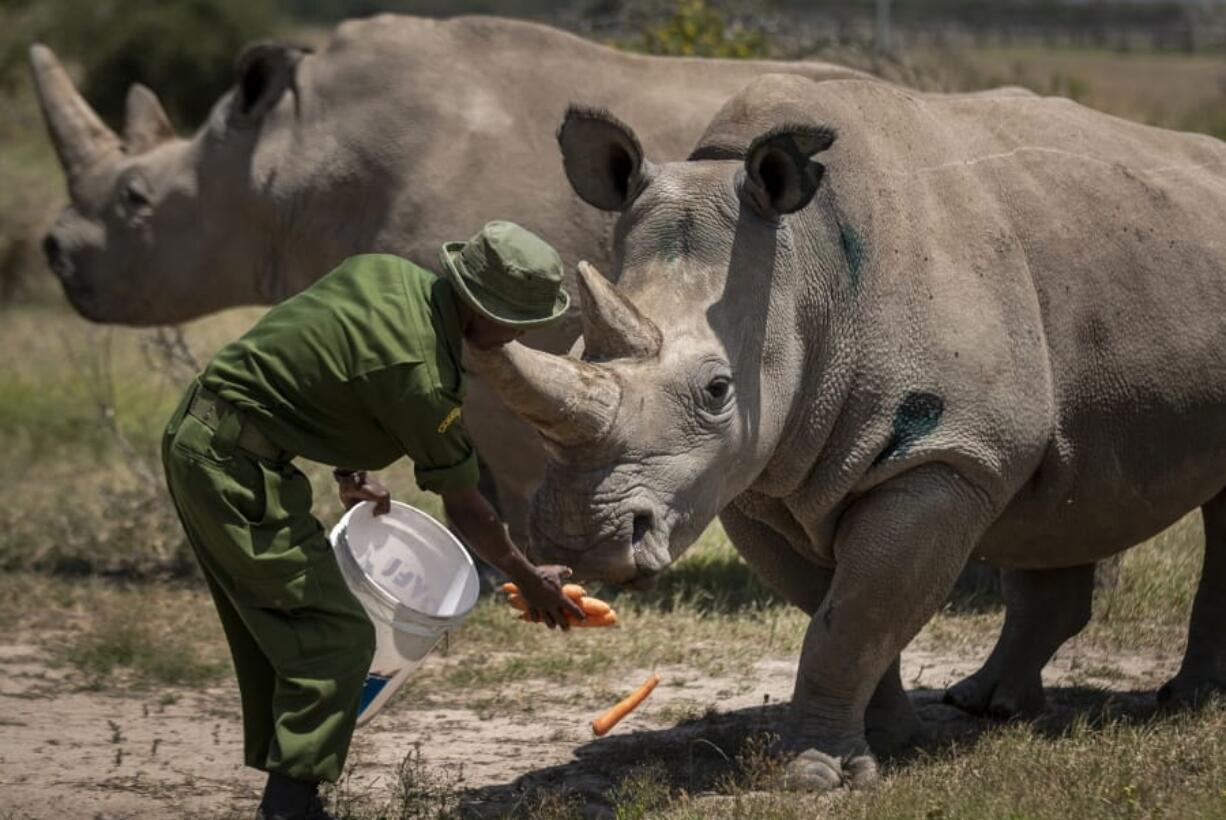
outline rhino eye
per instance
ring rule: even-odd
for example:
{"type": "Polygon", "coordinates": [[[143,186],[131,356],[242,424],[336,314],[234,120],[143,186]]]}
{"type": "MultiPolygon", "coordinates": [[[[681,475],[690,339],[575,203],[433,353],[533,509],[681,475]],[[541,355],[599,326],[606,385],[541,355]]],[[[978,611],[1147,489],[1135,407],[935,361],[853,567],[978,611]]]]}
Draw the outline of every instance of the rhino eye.
{"type": "Polygon", "coordinates": [[[135,209],[147,207],[151,204],[147,195],[141,190],[141,186],[135,181],[130,181],[124,185],[122,192],[123,204],[128,207],[135,209]]]}
{"type": "Polygon", "coordinates": [[[706,394],[712,407],[717,409],[724,406],[730,397],[732,392],[732,382],[730,377],[722,375],[713,378],[706,386],[706,394]]]}

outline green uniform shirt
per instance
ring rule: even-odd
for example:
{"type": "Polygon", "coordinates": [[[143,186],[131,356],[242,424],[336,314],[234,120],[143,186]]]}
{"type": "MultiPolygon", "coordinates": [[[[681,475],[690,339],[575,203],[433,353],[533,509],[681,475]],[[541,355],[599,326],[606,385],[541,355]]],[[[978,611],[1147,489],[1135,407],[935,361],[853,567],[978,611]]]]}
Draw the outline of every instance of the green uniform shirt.
{"type": "Polygon", "coordinates": [[[389,255],[353,256],[309,288],[273,308],[241,338],[222,349],[204,371],[202,384],[244,412],[269,439],[290,453],[327,464],[356,469],[381,469],[406,453],[414,462],[418,486],[434,492],[477,484],[478,470],[476,454],[459,418],[463,394],[460,327],[455,296],[449,283],[407,260],[389,255]]]}

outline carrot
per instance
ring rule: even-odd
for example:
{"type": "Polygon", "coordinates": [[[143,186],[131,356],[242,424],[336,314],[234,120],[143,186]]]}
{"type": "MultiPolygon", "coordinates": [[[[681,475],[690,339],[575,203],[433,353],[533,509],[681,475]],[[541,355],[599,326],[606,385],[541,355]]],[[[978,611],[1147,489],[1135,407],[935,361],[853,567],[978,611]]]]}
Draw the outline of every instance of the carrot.
{"type": "MultiPolygon", "coordinates": [[[[562,589],[563,593],[582,608],[587,617],[583,620],[567,615],[569,625],[583,627],[599,627],[612,626],[617,623],[616,613],[608,604],[596,598],[588,597],[583,587],[575,584],[567,584],[562,589]]],[[[507,594],[508,603],[522,613],[521,620],[533,622],[528,613],[528,606],[515,584],[507,582],[501,587],[507,594]]]]}
{"type": "Polygon", "coordinates": [[[584,613],[590,617],[607,615],[613,612],[612,608],[606,603],[598,599],[590,597],[582,596],[578,602],[584,613]]]}
{"type": "MultiPolygon", "coordinates": [[[[586,591],[582,586],[575,584],[567,584],[562,587],[562,591],[565,596],[574,600],[578,600],[586,595],[586,591]]],[[[502,590],[509,595],[516,595],[520,594],[518,587],[513,582],[508,582],[503,584],[502,590]]]]}
{"type": "Polygon", "coordinates": [[[659,676],[653,673],[647,680],[630,695],[592,721],[592,731],[598,737],[604,735],[627,715],[641,704],[655,688],[660,680],[659,676]]]}
{"type": "MultiPolygon", "coordinates": [[[[613,612],[612,608],[606,603],[598,599],[584,596],[576,601],[587,616],[603,616],[613,612]]],[[[508,603],[517,610],[527,611],[528,606],[520,594],[509,594],[508,603]]]]}
{"type": "MultiPolygon", "coordinates": [[[[570,626],[575,627],[605,627],[617,625],[617,617],[615,613],[611,611],[601,615],[589,615],[586,619],[580,620],[567,614],[567,619],[570,626]]],[[[534,620],[529,612],[523,611],[520,615],[520,620],[527,622],[540,622],[534,620]]]]}

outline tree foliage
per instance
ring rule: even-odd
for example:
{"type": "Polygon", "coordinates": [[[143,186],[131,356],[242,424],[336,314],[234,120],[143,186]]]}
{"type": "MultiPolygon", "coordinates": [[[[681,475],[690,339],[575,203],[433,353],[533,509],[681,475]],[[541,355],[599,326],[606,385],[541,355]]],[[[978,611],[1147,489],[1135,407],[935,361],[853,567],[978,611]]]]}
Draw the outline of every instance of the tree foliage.
{"type": "Polygon", "coordinates": [[[11,23],[8,33],[0,32],[5,47],[0,50],[0,67],[11,69],[24,58],[25,47],[34,40],[43,40],[82,69],[81,90],[102,116],[113,124],[121,121],[128,87],[138,81],[160,91],[163,102],[177,127],[193,127],[203,120],[215,99],[232,84],[235,56],[246,42],[270,35],[277,23],[275,0],[5,0],[0,8],[0,23],[11,23]]]}

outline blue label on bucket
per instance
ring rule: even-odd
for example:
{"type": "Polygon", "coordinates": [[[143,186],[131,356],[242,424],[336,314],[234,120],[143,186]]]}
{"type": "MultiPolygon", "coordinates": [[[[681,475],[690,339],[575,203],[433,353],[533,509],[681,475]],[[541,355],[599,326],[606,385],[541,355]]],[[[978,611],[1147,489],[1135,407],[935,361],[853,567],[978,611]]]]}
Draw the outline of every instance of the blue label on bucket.
{"type": "Polygon", "coordinates": [[[358,715],[361,715],[378,695],[390,680],[392,678],[374,674],[371,674],[366,677],[362,691],[358,715]]]}

